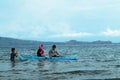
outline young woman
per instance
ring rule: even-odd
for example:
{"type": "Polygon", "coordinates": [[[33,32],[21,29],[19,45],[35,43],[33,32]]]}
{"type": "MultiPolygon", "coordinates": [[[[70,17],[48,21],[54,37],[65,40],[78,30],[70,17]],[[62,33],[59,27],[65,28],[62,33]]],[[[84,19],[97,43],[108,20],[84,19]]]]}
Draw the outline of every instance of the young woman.
{"type": "Polygon", "coordinates": [[[44,54],[44,52],[43,45],[41,43],[37,52],[37,56],[42,57],[46,56],[44,54]]]}

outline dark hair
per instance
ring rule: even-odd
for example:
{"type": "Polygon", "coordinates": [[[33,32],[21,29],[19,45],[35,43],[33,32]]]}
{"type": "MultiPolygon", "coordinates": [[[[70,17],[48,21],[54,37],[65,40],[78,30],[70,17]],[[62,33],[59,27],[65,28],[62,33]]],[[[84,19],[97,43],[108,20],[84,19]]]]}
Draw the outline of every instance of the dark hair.
{"type": "Polygon", "coordinates": [[[12,53],[14,50],[15,52],[15,48],[11,48],[12,53]]]}
{"type": "Polygon", "coordinates": [[[56,45],[53,45],[52,48],[56,48],[56,45]]]}

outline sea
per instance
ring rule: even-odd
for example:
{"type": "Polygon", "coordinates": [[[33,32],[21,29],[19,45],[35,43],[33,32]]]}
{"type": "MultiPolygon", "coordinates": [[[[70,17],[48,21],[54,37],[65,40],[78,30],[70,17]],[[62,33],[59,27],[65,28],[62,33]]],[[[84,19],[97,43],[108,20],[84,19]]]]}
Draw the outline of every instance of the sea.
{"type": "MultiPolygon", "coordinates": [[[[77,60],[59,60],[55,61],[45,60],[39,61],[41,60],[31,60],[21,61],[17,56],[15,59],[15,63],[11,62],[10,59],[11,47],[0,47],[0,80],[120,80],[120,44],[116,44],[90,44],[72,45],[58,45],[57,47],[57,51],[63,56],[68,56],[66,57],[72,56],[76,56],[77,60]]],[[[37,49],[37,47],[16,47],[18,54],[21,53],[27,55],[36,55],[37,49]]],[[[51,48],[51,46],[44,45],[45,55],[48,56],[48,52],[51,48]]]]}

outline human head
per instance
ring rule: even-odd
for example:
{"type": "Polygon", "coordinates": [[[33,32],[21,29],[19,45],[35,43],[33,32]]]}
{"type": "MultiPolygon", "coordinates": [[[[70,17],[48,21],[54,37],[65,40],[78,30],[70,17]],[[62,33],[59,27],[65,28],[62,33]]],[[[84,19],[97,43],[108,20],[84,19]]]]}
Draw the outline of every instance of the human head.
{"type": "Polygon", "coordinates": [[[15,50],[15,48],[11,48],[11,51],[14,52],[15,50]]]}
{"type": "Polygon", "coordinates": [[[39,46],[39,49],[43,48],[43,45],[41,43],[39,46]]]}
{"type": "Polygon", "coordinates": [[[52,48],[54,51],[56,47],[56,45],[53,45],[52,48]]]}

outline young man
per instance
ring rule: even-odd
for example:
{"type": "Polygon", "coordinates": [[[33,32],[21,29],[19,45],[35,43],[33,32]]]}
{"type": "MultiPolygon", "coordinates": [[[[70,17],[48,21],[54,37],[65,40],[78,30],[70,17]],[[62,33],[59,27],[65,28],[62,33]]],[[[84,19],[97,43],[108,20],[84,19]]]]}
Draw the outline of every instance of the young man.
{"type": "Polygon", "coordinates": [[[15,62],[15,56],[16,58],[18,54],[15,50],[15,48],[11,48],[11,55],[10,60],[13,62],[15,62]]]}
{"type": "Polygon", "coordinates": [[[59,57],[61,55],[54,49],[56,49],[56,45],[53,45],[51,50],[49,52],[49,57],[59,57]]]}

